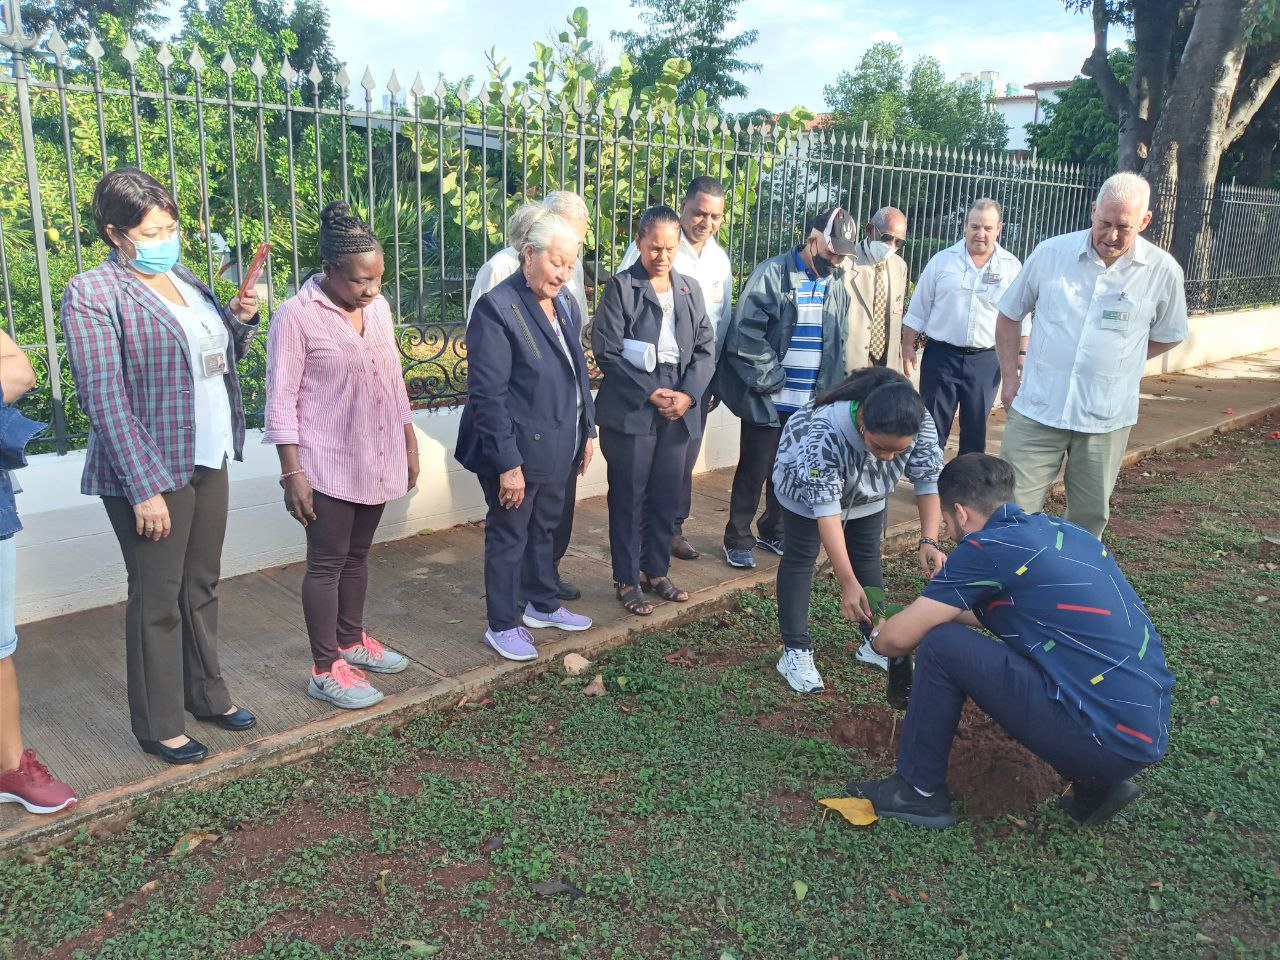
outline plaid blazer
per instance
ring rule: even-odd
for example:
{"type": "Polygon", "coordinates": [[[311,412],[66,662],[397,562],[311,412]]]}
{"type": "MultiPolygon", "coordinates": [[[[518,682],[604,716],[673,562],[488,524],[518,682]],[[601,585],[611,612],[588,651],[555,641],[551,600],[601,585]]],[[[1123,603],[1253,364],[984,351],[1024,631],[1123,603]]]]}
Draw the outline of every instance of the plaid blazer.
{"type": "MultiPolygon", "coordinates": [[[[125,497],[133,505],[162,492],[183,488],[194,474],[194,381],[187,338],[165,301],[113,255],[97,267],[74,276],[65,290],[61,308],[61,320],[78,397],[91,425],[81,488],[82,494],[125,497]]],[[[242,460],[245,425],[236,361],[245,354],[258,323],[241,324],[219,303],[212,291],[181,263],[175,267],[175,274],[206,296],[222,317],[230,335],[225,381],[231,405],[235,460],[242,460]]]]}

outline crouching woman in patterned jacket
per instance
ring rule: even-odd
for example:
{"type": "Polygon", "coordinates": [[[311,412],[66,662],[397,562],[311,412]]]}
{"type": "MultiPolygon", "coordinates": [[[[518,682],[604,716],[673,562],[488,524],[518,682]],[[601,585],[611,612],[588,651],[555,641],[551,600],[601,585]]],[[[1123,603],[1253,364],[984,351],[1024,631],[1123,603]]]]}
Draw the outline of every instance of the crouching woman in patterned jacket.
{"type": "Polygon", "coordinates": [[[824,548],[841,588],[841,614],[862,626],[864,641],[857,658],[888,670],[888,663],[866,644],[873,614],[864,588],[884,586],[880,547],[886,526],[887,498],[904,475],[914,484],[921,525],[919,561],[927,579],[940,569],[946,557],[937,544],[941,519],[937,482],[944,462],[936,430],[916,390],[902,374],[883,366],[858,370],[791,416],[782,433],[772,477],[783,515],[786,550],[778,567],[777,590],[780,630],[785,648],[776,668],[795,692],[811,693],[823,690],[823,681],[815,666],[808,626],[808,612],[815,565],[820,547],[824,548]]]}

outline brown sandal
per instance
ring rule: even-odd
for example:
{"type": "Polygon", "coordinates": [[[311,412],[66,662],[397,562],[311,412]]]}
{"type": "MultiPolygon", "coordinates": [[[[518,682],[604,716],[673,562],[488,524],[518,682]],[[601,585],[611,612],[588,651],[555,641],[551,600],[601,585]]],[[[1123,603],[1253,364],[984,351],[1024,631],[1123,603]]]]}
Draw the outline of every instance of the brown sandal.
{"type": "Polygon", "coordinates": [[[641,588],[646,592],[654,593],[671,602],[686,602],[691,598],[687,591],[676,587],[668,577],[664,576],[656,578],[651,578],[645,573],[641,583],[641,588]]]}
{"type": "Polygon", "coordinates": [[[614,583],[617,598],[628,612],[634,615],[643,616],[651,615],[654,610],[653,605],[646,600],[639,586],[614,583]]]}

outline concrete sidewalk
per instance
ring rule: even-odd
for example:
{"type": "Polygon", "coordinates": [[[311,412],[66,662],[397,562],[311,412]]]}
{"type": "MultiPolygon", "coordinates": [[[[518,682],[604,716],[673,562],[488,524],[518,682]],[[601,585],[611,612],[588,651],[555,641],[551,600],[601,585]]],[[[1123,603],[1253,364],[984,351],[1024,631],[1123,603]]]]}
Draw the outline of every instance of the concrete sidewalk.
{"type": "MultiPolygon", "coordinates": [[[[651,618],[629,617],[613,597],[608,558],[607,513],[602,496],[579,502],[573,544],[561,572],[584,589],[584,598],[572,607],[593,616],[596,626],[578,635],[545,630],[539,638],[544,655],[536,664],[518,666],[502,661],[481,643],[484,624],[481,524],[471,524],[376,546],[371,556],[366,622],[371,633],[413,660],[409,670],[393,677],[371,677],[388,696],[376,709],[353,714],[336,711],[305,695],[309,661],[299,593],[304,566],[295,564],[229,579],[221,585],[221,644],[223,668],[236,702],[256,712],[260,724],[247,734],[235,734],[192,720],[187,732],[209,745],[214,755],[198,766],[174,768],[140,752],[127,724],[122,604],[24,625],[16,659],[21,684],[24,734],[52,769],[79,789],[82,801],[71,813],[43,818],[25,815],[17,805],[0,806],[0,848],[63,837],[87,822],[126,818],[138,799],[232,776],[248,767],[287,760],[323,748],[340,731],[380,723],[546,667],[557,656],[573,649],[591,655],[644,629],[667,626],[718,606],[736,591],[772,581],[777,559],[757,553],[757,570],[732,570],[719,557],[732,471],[722,470],[698,476],[688,536],[705,554],[699,561],[673,563],[672,578],[693,595],[689,604],[660,603],[651,618]]],[[[1129,460],[1246,424],[1280,406],[1280,350],[1143,381],[1142,414],[1129,439],[1129,460]]],[[[914,536],[915,508],[907,485],[891,501],[890,536],[904,543],[914,536]]],[[[994,414],[991,450],[998,450],[1004,415],[994,414]]]]}

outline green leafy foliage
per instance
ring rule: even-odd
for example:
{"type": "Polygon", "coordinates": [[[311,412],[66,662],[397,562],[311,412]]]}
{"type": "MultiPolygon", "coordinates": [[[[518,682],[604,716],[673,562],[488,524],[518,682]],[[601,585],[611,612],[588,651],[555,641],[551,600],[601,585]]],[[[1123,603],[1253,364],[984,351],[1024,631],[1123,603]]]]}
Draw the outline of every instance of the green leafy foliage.
{"type": "Polygon", "coordinates": [[[746,96],[748,88],[737,75],[761,70],[761,64],[742,60],[739,55],[758,40],[758,31],[750,30],[728,35],[742,0],[631,0],[632,7],[638,9],[643,31],[614,31],[612,38],[621,42],[635,69],[634,89],[639,93],[662,89],[662,95],[682,104],[693,104],[716,111],[726,99],[746,96]],[[680,66],[678,75],[672,68],[673,62],[680,66]]]}
{"type": "Polygon", "coordinates": [[[824,87],[824,96],[832,112],[832,125],[860,135],[865,122],[868,135],[882,141],[894,139],[978,149],[1003,149],[1007,142],[1007,132],[1002,117],[990,108],[990,102],[977,85],[947,80],[937,59],[925,55],[908,68],[900,46],[880,41],[868,48],[855,70],[841,72],[834,83],[824,87]]]}

